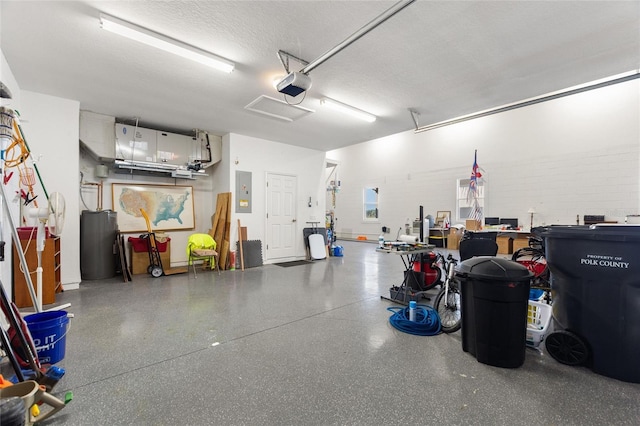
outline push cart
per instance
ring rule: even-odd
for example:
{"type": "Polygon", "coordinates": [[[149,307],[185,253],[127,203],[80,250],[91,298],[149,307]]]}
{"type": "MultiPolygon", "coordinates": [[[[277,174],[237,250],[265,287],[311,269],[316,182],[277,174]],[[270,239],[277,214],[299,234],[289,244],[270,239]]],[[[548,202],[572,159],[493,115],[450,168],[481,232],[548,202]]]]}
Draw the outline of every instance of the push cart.
{"type": "Polygon", "coordinates": [[[145,210],[141,208],[140,211],[145,220],[147,228],[147,233],[141,234],[140,238],[147,240],[147,246],[149,257],[149,265],[146,271],[155,278],[157,278],[163,275],[170,275],[182,273],[186,273],[189,269],[185,268],[164,268],[162,262],[155,234],[152,230],[150,220],[145,210]]]}
{"type": "Polygon", "coordinates": [[[147,249],[149,257],[149,265],[146,271],[155,278],[162,276],[164,271],[163,270],[162,262],[156,241],[155,234],[152,230],[148,215],[145,210],[141,208],[140,211],[145,220],[148,232],[139,236],[147,242],[147,249]]]}
{"type": "Polygon", "coordinates": [[[149,265],[146,271],[150,274],[155,278],[162,276],[164,272],[162,262],[155,237],[155,233],[151,232],[143,233],[139,237],[147,241],[147,249],[149,257],[149,265]]]}

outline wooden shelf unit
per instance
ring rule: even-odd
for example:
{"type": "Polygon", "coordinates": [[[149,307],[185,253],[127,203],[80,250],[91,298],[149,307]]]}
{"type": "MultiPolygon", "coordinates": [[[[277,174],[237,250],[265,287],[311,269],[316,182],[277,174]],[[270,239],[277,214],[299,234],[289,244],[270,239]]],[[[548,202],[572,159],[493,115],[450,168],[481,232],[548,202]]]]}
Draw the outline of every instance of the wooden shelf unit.
{"type": "MultiPolygon", "coordinates": [[[[50,237],[45,240],[45,246],[42,255],[42,304],[45,305],[55,303],[55,294],[62,291],[61,276],[60,237],[50,237]]],[[[32,307],[33,303],[27,286],[25,277],[23,273],[21,263],[16,251],[15,241],[13,249],[13,300],[18,308],[32,307]]],[[[29,240],[20,240],[23,252],[28,245],[28,250],[24,253],[34,288],[37,295],[37,276],[36,271],[38,264],[36,246],[36,238],[29,240]]]]}

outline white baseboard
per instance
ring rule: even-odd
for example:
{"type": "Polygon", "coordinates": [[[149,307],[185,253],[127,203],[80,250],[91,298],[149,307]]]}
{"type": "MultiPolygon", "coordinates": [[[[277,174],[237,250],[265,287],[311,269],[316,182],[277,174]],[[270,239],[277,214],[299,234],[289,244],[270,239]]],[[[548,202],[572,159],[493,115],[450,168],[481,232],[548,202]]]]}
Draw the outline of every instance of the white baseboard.
{"type": "Polygon", "coordinates": [[[79,289],[80,284],[79,282],[76,282],[72,283],[66,283],[62,284],[63,289],[64,291],[71,290],[75,290],[79,289]]]}

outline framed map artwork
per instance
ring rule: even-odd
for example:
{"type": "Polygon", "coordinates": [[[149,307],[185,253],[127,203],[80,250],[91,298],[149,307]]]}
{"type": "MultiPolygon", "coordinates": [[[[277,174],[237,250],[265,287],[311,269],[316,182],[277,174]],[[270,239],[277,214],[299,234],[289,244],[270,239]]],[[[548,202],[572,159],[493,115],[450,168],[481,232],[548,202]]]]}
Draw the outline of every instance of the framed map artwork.
{"type": "Polygon", "coordinates": [[[113,209],[117,214],[118,227],[121,232],[147,232],[147,226],[140,209],[144,209],[150,219],[152,231],[183,230],[195,229],[195,223],[193,193],[193,187],[187,186],[154,185],[142,184],[125,184],[113,183],[112,188],[112,203],[113,209]]]}

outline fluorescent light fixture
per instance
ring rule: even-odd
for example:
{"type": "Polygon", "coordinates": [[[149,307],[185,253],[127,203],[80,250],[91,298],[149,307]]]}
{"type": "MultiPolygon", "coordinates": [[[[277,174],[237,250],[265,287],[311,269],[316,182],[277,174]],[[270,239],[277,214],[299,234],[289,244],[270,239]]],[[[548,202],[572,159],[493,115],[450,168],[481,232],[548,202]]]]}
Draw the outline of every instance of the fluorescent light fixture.
{"type": "Polygon", "coordinates": [[[194,61],[228,73],[232,72],[235,66],[234,63],[211,53],[189,45],[119,19],[104,14],[100,14],[101,27],[106,30],[159,49],[194,61]]]}
{"type": "Polygon", "coordinates": [[[418,133],[466,121],[508,111],[572,95],[640,78],[640,69],[634,70],[579,85],[538,96],[513,103],[446,120],[417,128],[414,133],[418,133]]]}
{"type": "Polygon", "coordinates": [[[320,100],[321,104],[329,107],[333,109],[347,114],[365,121],[370,122],[374,122],[378,118],[374,115],[351,106],[326,97],[320,100]]]}

